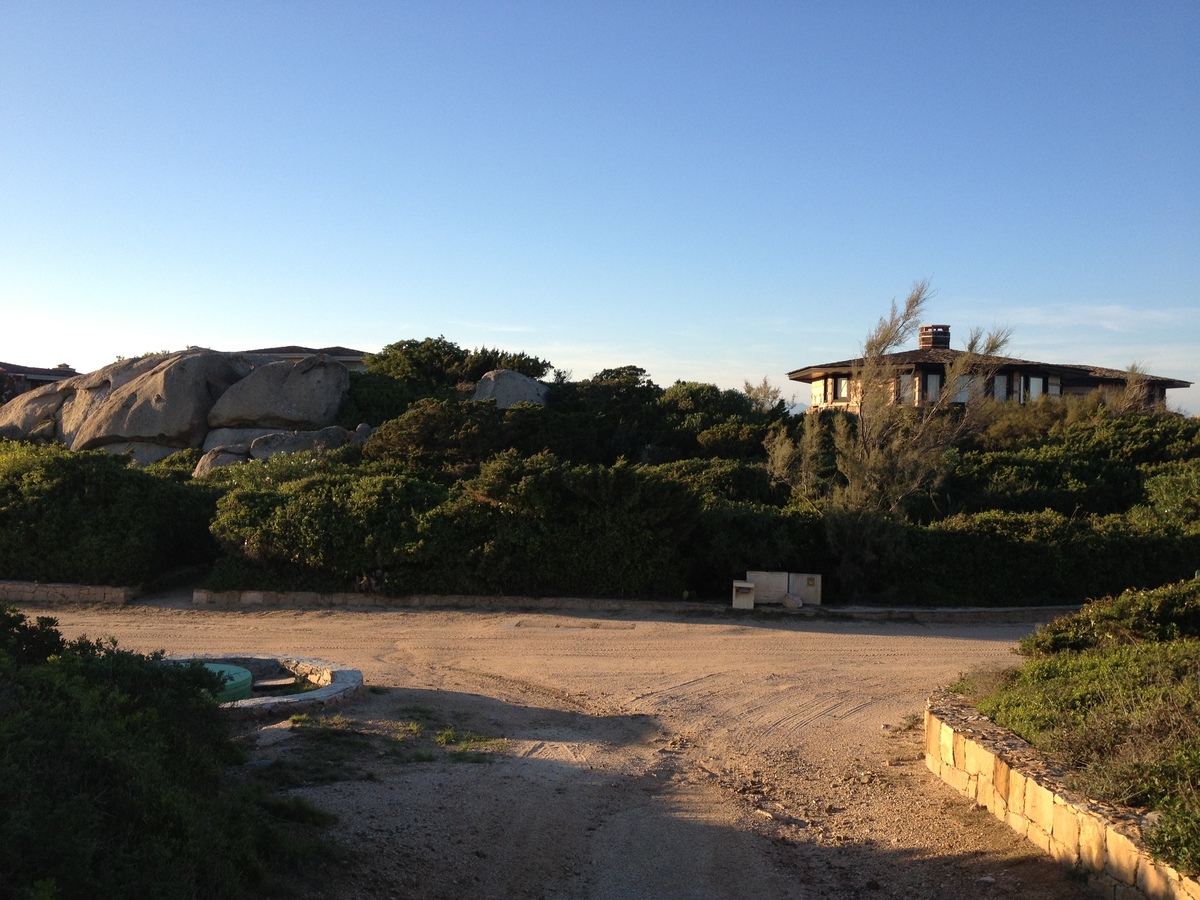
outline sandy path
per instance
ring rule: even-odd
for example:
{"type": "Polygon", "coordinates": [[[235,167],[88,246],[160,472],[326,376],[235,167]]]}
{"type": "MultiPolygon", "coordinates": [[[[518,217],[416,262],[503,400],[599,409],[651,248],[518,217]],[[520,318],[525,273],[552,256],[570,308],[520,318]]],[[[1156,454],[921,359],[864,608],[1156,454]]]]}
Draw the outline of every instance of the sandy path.
{"type": "Polygon", "coordinates": [[[937,625],[656,615],[438,611],[200,611],[167,601],[152,601],[116,610],[82,608],[53,611],[66,635],[115,636],[123,647],[144,651],[301,654],[354,665],[382,692],[367,695],[346,711],[361,720],[395,718],[418,706],[481,734],[509,739],[489,766],[441,762],[379,768],[378,778],[303,789],[316,801],[342,815],[342,828],[363,849],[363,863],[337,891],[340,897],[574,897],[603,898],[1089,896],[1081,884],[933,778],[923,767],[920,731],[900,731],[904,717],[921,711],[927,692],[979,664],[1007,664],[1013,644],[1030,625],[937,625]]]}

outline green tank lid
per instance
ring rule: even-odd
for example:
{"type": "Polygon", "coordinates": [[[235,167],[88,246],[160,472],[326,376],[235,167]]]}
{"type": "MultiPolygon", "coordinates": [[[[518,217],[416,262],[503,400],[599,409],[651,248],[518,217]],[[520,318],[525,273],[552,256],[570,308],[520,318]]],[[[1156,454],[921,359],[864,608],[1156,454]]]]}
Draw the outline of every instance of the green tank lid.
{"type": "Polygon", "coordinates": [[[225,689],[215,697],[219,703],[223,703],[250,698],[252,687],[252,674],[248,669],[231,664],[205,663],[205,668],[223,676],[225,680],[225,689]]]}

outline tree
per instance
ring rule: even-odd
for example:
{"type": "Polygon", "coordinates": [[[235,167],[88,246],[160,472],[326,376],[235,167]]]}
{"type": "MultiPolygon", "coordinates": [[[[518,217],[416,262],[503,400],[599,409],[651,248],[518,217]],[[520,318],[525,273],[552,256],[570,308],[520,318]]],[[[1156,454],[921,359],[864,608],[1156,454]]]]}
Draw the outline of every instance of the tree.
{"type": "Polygon", "coordinates": [[[1105,404],[1113,411],[1119,414],[1133,412],[1147,412],[1156,406],[1145,368],[1139,362],[1133,362],[1126,371],[1124,383],[1120,389],[1104,393],[1105,404]]]}
{"type": "Polygon", "coordinates": [[[836,475],[828,469],[828,438],[822,439],[824,420],[806,421],[801,443],[780,429],[768,437],[769,468],[775,476],[790,483],[797,498],[824,509],[828,541],[840,560],[839,577],[846,594],[862,593],[869,585],[869,573],[901,552],[903,539],[898,525],[906,521],[911,503],[920,495],[932,493],[946,475],[946,452],[958,441],[982,424],[978,414],[1011,332],[1006,329],[985,333],[980,329],[972,330],[965,349],[946,363],[942,392],[916,406],[897,403],[902,378],[911,376],[911,370],[897,363],[892,355],[910,341],[920,324],[931,294],[928,281],[917,281],[900,309],[893,300],[890,310],[868,334],[851,378],[854,413],[833,416],[832,441],[836,475]]]}
{"type": "Polygon", "coordinates": [[[468,351],[441,336],[418,341],[411,339],[400,341],[386,346],[377,354],[368,354],[364,358],[368,371],[388,376],[430,391],[445,387],[452,387],[457,382],[453,375],[468,359],[468,351]]]}
{"type": "Polygon", "coordinates": [[[514,353],[484,346],[469,351],[439,335],[419,341],[408,339],[388,345],[377,354],[368,354],[364,359],[370,373],[388,376],[426,392],[445,392],[461,383],[476,383],[486,372],[498,369],[509,369],[536,379],[544,376],[552,368],[549,362],[521,352],[514,353]]]}
{"type": "Polygon", "coordinates": [[[791,488],[793,498],[816,512],[822,511],[840,475],[838,471],[836,450],[834,442],[834,422],[847,415],[841,411],[825,409],[811,411],[799,418],[794,427],[785,421],[777,424],[770,430],[764,442],[767,453],[767,470],[775,482],[787,484],[791,488]]]}
{"type": "Polygon", "coordinates": [[[978,413],[1012,332],[1008,328],[985,333],[979,328],[971,330],[966,349],[946,364],[941,393],[914,407],[895,403],[900,379],[910,374],[890,356],[909,342],[918,328],[931,294],[928,281],[915,282],[901,310],[893,300],[889,314],[881,318],[864,342],[861,359],[852,376],[857,392],[857,415],[836,419],[834,437],[838,468],[845,481],[834,488],[832,500],[837,508],[903,518],[906,503],[919,493],[934,489],[945,474],[944,453],[957,441],[981,425],[978,413]]]}
{"type": "Polygon", "coordinates": [[[744,380],[743,392],[750,400],[754,410],[760,413],[770,413],[786,409],[786,403],[783,399],[781,389],[771,384],[765,375],[760,384],[753,384],[748,380],[744,380]]]}

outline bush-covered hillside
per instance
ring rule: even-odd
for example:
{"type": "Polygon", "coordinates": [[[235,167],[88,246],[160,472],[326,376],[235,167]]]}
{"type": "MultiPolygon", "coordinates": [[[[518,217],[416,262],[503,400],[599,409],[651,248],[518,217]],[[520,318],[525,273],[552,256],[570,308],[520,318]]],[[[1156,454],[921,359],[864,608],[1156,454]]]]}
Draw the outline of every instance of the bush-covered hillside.
{"type": "Polygon", "coordinates": [[[507,410],[468,401],[474,380],[496,364],[545,377],[551,363],[526,354],[483,348],[467,351],[440,337],[389,345],[353,380],[342,419],[380,426],[367,445],[218,469],[196,482],[186,477],[196,459],[190,450],[140,472],[100,454],[71,454],[52,448],[0,442],[0,577],[125,583],[147,581],[176,563],[216,558],[212,586],[417,592],[482,592],[640,597],[726,597],[730,581],[752,568],[822,573],[827,600],[943,604],[1015,604],[1074,601],[1158,585],[1190,575],[1200,559],[1200,422],[1161,412],[1116,412],[1098,399],[1044,398],[1037,404],[983,403],[929,417],[913,410],[889,412],[885,426],[844,413],[795,414],[768,384],[729,390],[691,381],[660,388],[636,365],[610,368],[577,382],[556,371],[544,406],[521,404],[507,410]]]}

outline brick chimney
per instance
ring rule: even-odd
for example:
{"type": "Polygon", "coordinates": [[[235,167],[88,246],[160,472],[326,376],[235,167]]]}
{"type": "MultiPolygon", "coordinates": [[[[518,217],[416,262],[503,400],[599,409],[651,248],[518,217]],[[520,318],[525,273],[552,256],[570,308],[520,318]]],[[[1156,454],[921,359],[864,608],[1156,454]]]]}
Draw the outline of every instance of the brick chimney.
{"type": "Polygon", "coordinates": [[[950,325],[921,325],[919,336],[919,349],[950,349],[950,325]]]}

